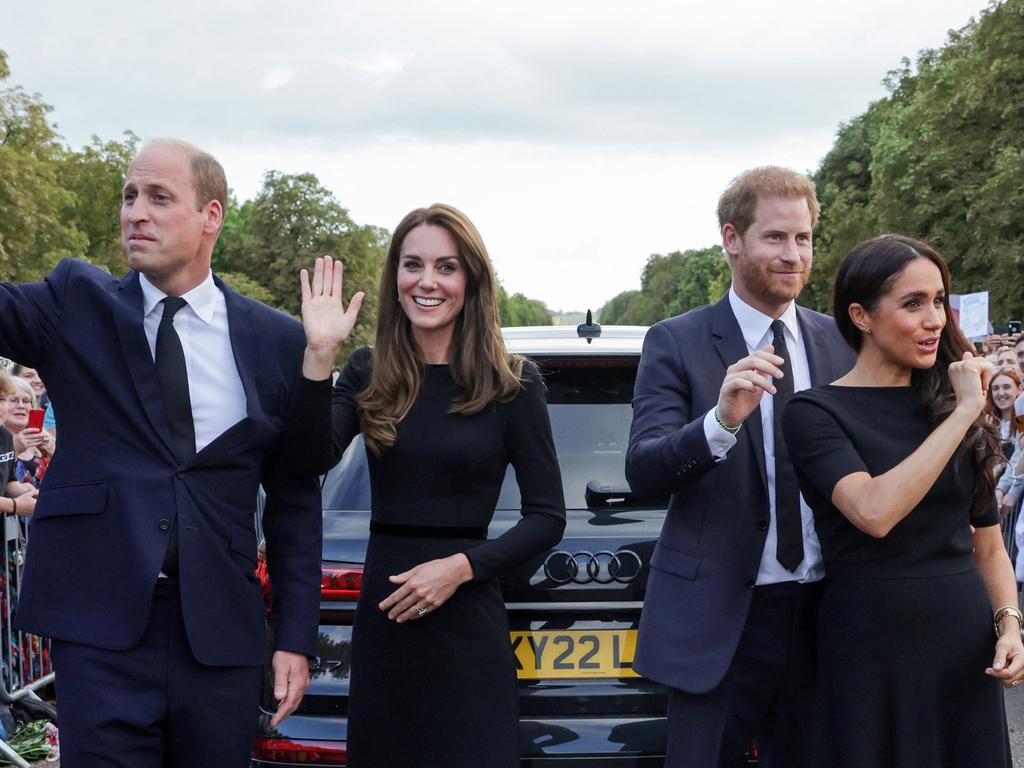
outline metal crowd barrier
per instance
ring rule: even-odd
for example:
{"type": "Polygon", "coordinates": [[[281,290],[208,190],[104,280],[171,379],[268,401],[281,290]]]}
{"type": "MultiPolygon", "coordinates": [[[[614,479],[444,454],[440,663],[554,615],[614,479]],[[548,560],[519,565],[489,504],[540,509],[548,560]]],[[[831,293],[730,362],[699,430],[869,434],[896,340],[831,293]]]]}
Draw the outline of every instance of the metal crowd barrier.
{"type": "MultiPolygon", "coordinates": [[[[12,626],[13,611],[16,606],[22,579],[29,526],[27,519],[6,513],[3,517],[3,544],[0,550],[0,648],[0,703],[9,705],[26,698],[42,702],[36,691],[53,682],[54,675],[50,658],[50,641],[41,637],[17,631],[12,626]]],[[[5,741],[0,738],[0,754],[19,768],[30,768],[28,763],[15,753],[5,741]]]]}

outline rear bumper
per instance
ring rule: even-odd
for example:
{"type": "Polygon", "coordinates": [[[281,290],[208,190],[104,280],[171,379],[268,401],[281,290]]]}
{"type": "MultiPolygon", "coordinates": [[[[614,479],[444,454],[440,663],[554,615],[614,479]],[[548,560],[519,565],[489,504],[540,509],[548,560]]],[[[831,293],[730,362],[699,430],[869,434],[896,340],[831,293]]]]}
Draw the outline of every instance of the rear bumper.
{"type": "MultiPolygon", "coordinates": [[[[664,717],[619,718],[609,717],[581,717],[577,718],[533,718],[520,720],[522,768],[558,768],[563,765],[578,768],[650,768],[663,765],[666,739],[666,721],[664,717]]],[[[347,733],[346,718],[293,716],[282,724],[277,735],[284,738],[321,740],[343,740],[347,733]]],[[[297,764],[252,760],[252,768],[283,768],[297,764]]],[[[342,768],[338,764],[318,763],[323,768],[342,768]]]]}

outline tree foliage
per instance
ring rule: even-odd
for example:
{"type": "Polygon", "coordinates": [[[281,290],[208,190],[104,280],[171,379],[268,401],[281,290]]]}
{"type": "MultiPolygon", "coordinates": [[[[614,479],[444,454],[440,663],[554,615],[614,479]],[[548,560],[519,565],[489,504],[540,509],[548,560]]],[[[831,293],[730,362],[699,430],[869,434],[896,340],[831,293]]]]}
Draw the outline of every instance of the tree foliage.
{"type": "Polygon", "coordinates": [[[718,245],[702,249],[672,252],[666,255],[654,254],[649,257],[641,277],[641,289],[622,292],[601,307],[597,318],[603,323],[648,325],[717,300],[729,288],[730,272],[724,251],[718,245]]]}
{"type": "MultiPolygon", "coordinates": [[[[86,245],[86,236],[62,215],[74,202],[74,194],[60,185],[58,173],[62,147],[48,117],[52,109],[36,94],[29,94],[19,87],[0,89],[0,212],[0,275],[6,279],[20,281],[39,278],[63,257],[80,253],[86,245]]],[[[0,50],[0,83],[10,75],[5,53],[0,50]]]]}
{"type": "Polygon", "coordinates": [[[528,298],[523,294],[518,292],[509,296],[503,287],[499,286],[499,310],[502,326],[508,327],[517,326],[528,326],[553,325],[553,320],[551,313],[542,301],[528,298]]]}
{"type": "MultiPolygon", "coordinates": [[[[51,107],[38,95],[13,86],[0,90],[0,280],[19,282],[41,279],[62,257],[74,256],[119,275],[127,268],[120,241],[119,211],[125,170],[138,149],[139,137],[127,130],[121,140],[104,140],[94,135],[88,145],[76,150],[64,145],[50,119],[51,107]]],[[[220,235],[213,252],[213,269],[237,291],[297,316],[300,310],[299,269],[312,267],[316,256],[329,255],[344,262],[346,300],[358,289],[367,293],[359,323],[343,351],[374,341],[379,278],[389,238],[387,230],[354,222],[348,211],[312,173],[286,174],[271,170],[263,178],[261,189],[253,199],[240,202],[232,194],[220,235]]],[[[499,290],[501,320],[508,325],[552,324],[551,314],[541,301],[499,290]]],[[[11,76],[6,54],[0,49],[0,85],[11,76]]]]}
{"type": "Polygon", "coordinates": [[[388,232],[377,227],[356,224],[331,192],[311,173],[289,175],[272,171],[265,174],[261,188],[255,198],[240,205],[232,198],[214,254],[214,269],[233,276],[236,289],[294,315],[300,312],[299,269],[310,269],[318,256],[328,255],[341,260],[345,268],[345,301],[359,289],[366,293],[360,319],[342,354],[357,346],[372,343],[374,337],[379,277],[386,250],[388,232]]]}
{"type": "Polygon", "coordinates": [[[1022,271],[1024,264],[1024,0],[994,2],[964,28],[951,32],[944,47],[920,52],[915,70],[907,59],[885,79],[890,94],[840,129],[836,142],[815,176],[824,209],[815,247],[816,273],[812,278],[811,304],[826,311],[831,307],[829,285],[839,261],[859,240],[889,231],[921,238],[936,247],[947,259],[953,275],[955,293],[989,290],[991,318],[1020,317],[1024,310],[1022,271]]]}
{"type": "MultiPolygon", "coordinates": [[[[827,312],[831,311],[833,278],[841,260],[859,241],[890,231],[923,239],[939,249],[950,265],[955,293],[990,291],[990,316],[995,322],[1024,315],[1024,0],[993,0],[978,18],[950,34],[942,49],[920,51],[915,67],[906,59],[884,79],[889,95],[839,127],[835,143],[814,174],[822,212],[815,234],[814,267],[800,303],[827,312]]],[[[729,274],[719,248],[651,256],[644,269],[641,290],[622,292],[603,306],[599,314],[602,323],[651,323],[716,299],[728,286],[729,274]]]]}

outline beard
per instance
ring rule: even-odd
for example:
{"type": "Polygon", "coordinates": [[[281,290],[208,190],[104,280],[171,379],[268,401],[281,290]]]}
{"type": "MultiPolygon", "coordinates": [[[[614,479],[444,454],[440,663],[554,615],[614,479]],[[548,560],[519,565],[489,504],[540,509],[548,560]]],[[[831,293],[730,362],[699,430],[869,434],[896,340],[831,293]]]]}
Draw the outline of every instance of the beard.
{"type": "Polygon", "coordinates": [[[733,262],[743,286],[753,295],[762,301],[772,304],[783,304],[797,298],[809,279],[811,267],[800,262],[802,270],[797,279],[781,279],[770,271],[767,264],[755,262],[744,254],[733,262]]]}

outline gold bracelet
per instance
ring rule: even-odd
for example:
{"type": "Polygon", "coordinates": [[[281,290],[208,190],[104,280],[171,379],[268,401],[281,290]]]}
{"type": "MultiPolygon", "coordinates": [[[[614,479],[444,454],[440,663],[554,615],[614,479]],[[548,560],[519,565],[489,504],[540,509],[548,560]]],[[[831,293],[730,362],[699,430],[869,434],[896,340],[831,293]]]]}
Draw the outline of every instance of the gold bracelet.
{"type": "Polygon", "coordinates": [[[1024,615],[1016,606],[1010,605],[999,608],[994,614],[993,621],[994,631],[997,638],[1001,636],[1000,627],[1001,621],[1008,616],[1015,618],[1017,620],[1019,627],[1024,627],[1024,615]]]}

